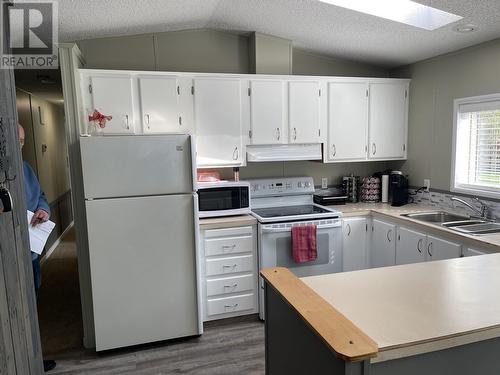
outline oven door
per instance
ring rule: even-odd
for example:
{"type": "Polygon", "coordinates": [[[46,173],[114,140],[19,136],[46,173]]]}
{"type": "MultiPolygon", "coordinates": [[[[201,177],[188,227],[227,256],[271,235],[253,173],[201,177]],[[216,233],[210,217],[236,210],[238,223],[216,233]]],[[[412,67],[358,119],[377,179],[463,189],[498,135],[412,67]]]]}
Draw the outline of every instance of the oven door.
{"type": "MultiPolygon", "coordinates": [[[[340,219],[327,219],[321,220],[265,224],[259,223],[259,270],[271,267],[285,267],[291,270],[296,276],[301,277],[340,272],[342,271],[342,231],[340,219]],[[297,225],[305,225],[314,223],[317,227],[317,250],[318,256],[316,260],[299,264],[295,263],[293,259],[291,237],[291,227],[297,225]]],[[[263,281],[260,277],[260,315],[263,319],[263,309],[264,305],[263,290],[263,281]]]]}

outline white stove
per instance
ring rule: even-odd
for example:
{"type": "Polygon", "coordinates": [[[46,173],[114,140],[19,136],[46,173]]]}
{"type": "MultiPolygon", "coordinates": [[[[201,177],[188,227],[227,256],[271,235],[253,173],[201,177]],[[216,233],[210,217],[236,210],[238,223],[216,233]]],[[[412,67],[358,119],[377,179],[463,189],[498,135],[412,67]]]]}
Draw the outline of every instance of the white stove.
{"type": "MultiPolygon", "coordinates": [[[[250,198],[253,216],[258,219],[258,240],[259,270],[271,267],[286,267],[300,277],[340,272],[342,268],[342,243],[341,212],[313,203],[314,185],[312,177],[275,178],[250,180],[250,198]],[[291,237],[291,227],[304,225],[316,225],[317,241],[317,260],[298,264],[293,261],[291,237]]],[[[264,281],[260,278],[259,298],[260,302],[259,315],[264,320],[264,281]]]]}

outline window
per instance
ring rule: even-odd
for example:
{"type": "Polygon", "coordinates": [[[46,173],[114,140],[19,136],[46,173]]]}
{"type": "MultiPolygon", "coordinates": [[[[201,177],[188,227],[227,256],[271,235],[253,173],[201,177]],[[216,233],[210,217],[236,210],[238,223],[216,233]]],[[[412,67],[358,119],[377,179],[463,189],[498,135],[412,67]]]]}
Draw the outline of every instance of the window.
{"type": "Polygon", "coordinates": [[[500,197],[500,94],[455,100],[454,149],[452,157],[453,162],[452,173],[451,190],[466,193],[492,197],[500,197]]]}

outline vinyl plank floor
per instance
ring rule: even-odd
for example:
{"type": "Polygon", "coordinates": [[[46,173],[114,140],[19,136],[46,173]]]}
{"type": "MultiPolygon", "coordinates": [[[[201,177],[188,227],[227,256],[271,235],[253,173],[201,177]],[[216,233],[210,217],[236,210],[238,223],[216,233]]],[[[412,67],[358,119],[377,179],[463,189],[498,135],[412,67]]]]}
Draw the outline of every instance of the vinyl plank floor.
{"type": "Polygon", "coordinates": [[[98,353],[86,350],[82,346],[82,326],[75,243],[71,231],[42,267],[43,279],[39,297],[39,319],[44,357],[57,360],[57,367],[47,374],[94,374],[98,375],[119,374],[158,375],[162,374],[225,375],[260,375],[265,373],[264,354],[264,325],[255,315],[206,323],[204,334],[200,336],[98,353]]]}

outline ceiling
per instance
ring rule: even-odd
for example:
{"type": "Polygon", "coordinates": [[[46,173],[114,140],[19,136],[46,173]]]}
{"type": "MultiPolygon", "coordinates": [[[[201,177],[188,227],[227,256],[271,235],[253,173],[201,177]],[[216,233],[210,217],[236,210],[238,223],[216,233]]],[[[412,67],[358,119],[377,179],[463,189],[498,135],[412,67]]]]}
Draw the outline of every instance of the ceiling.
{"type": "Polygon", "coordinates": [[[500,0],[416,0],[420,3],[465,17],[457,23],[473,23],[479,28],[476,32],[464,34],[453,31],[453,24],[434,31],[429,31],[330,5],[314,0],[105,0],[59,0],[59,41],[70,41],[100,37],[201,28],[208,28],[241,33],[256,31],[292,40],[295,47],[324,54],[366,62],[389,68],[404,65],[500,37],[500,0]]]}

